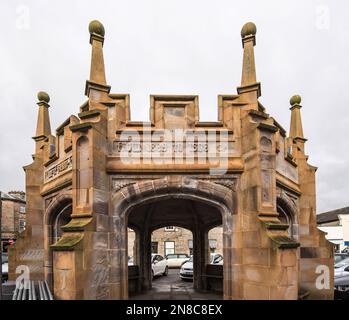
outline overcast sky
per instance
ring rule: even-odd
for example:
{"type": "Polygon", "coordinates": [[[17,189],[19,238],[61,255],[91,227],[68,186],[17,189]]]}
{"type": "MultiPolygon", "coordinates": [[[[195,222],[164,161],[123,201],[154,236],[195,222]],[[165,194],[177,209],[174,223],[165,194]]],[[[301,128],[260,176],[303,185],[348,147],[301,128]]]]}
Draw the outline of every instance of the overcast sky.
{"type": "Polygon", "coordinates": [[[257,44],[255,48],[257,77],[263,87],[261,101],[269,114],[277,119],[288,131],[290,118],[289,97],[296,93],[302,96],[302,112],[304,133],[308,140],[306,147],[310,163],[319,167],[317,174],[317,192],[318,212],[349,206],[349,174],[348,170],[349,150],[348,134],[349,122],[349,76],[348,1],[278,1],[163,0],[131,1],[61,1],[28,1],[0,0],[1,45],[0,54],[0,129],[0,190],[24,189],[24,174],[22,166],[30,163],[35,144],[31,138],[35,133],[37,113],[36,93],[42,89],[51,95],[50,117],[53,130],[69,116],[79,112],[79,106],[85,101],[84,86],[89,74],[90,52],[88,25],[91,20],[97,19],[104,23],[106,31],[104,50],[107,78],[113,93],[131,93],[131,120],[148,120],[150,94],[199,94],[200,120],[217,120],[217,94],[235,94],[241,75],[242,51],[240,31],[244,22],[253,21],[257,26],[257,44]]]}

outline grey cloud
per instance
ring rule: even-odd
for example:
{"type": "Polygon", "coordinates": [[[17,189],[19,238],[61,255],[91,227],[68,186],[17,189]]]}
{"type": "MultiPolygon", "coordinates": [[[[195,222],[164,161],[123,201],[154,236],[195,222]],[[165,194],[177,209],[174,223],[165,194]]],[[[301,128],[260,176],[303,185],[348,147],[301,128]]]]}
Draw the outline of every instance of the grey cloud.
{"type": "Polygon", "coordinates": [[[149,94],[155,93],[200,94],[200,116],[202,120],[217,120],[217,93],[235,93],[240,80],[242,55],[240,32],[241,26],[247,21],[254,21],[258,27],[256,53],[257,75],[262,84],[262,102],[270,113],[288,130],[290,116],[288,101],[291,94],[300,93],[303,99],[302,115],[305,135],[309,140],[306,146],[312,164],[319,167],[317,178],[318,190],[318,211],[324,211],[347,205],[347,196],[349,188],[345,182],[349,177],[347,165],[349,159],[347,133],[349,121],[347,79],[349,71],[349,63],[347,57],[349,46],[345,33],[349,26],[347,15],[349,4],[345,1],[221,1],[166,1],[160,0],[138,1],[23,1],[2,0],[0,6],[2,31],[2,44],[0,52],[1,86],[0,105],[1,110],[0,125],[1,130],[0,181],[1,190],[24,189],[23,165],[30,163],[34,145],[30,137],[35,133],[36,117],[36,91],[47,90],[51,96],[51,116],[52,128],[56,127],[71,114],[77,113],[84,99],[84,86],[89,70],[90,49],[87,28],[90,19],[100,19],[106,27],[105,56],[108,83],[112,86],[112,92],[127,92],[131,94],[131,114],[134,120],[148,120],[149,94]]]}

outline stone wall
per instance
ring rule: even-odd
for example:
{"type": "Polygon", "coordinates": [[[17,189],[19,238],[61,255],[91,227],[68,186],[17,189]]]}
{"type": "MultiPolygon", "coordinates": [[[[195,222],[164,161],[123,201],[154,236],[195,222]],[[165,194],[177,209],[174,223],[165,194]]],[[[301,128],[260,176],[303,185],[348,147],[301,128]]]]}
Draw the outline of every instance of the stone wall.
{"type": "Polygon", "coordinates": [[[2,199],[2,240],[5,251],[7,250],[7,240],[16,240],[18,233],[22,231],[20,227],[20,220],[25,221],[26,216],[25,215],[25,201],[20,201],[8,199],[4,198],[6,199],[2,199]],[[24,212],[21,212],[21,208],[24,208],[24,212]]]}
{"type": "MultiPolygon", "coordinates": [[[[183,253],[190,254],[189,240],[193,240],[192,232],[186,229],[178,227],[174,227],[174,230],[169,231],[165,228],[161,228],[156,230],[152,233],[152,237],[151,242],[158,242],[158,249],[157,253],[161,255],[165,256],[165,241],[175,241],[175,253],[183,253]]],[[[217,227],[210,230],[208,236],[210,240],[216,240],[216,248],[211,248],[210,252],[223,253],[223,231],[222,227],[217,227]]],[[[135,233],[132,229],[128,229],[128,255],[133,257],[134,253],[134,249],[135,233]]]]}

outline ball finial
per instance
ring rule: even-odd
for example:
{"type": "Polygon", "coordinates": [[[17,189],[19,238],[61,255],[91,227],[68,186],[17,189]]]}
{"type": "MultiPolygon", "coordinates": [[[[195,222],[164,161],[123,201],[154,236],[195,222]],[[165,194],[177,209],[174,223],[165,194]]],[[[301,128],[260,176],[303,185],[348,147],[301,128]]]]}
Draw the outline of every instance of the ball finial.
{"type": "Polygon", "coordinates": [[[44,91],[40,91],[39,93],[38,91],[37,97],[40,103],[41,102],[49,103],[50,99],[49,95],[45,92],[44,91]]]}
{"type": "Polygon", "coordinates": [[[100,36],[104,37],[105,33],[105,30],[103,24],[97,20],[94,20],[90,22],[89,27],[89,33],[92,34],[94,33],[99,35],[100,36]]]}
{"type": "Polygon", "coordinates": [[[301,99],[300,95],[293,95],[290,99],[290,105],[292,106],[296,105],[300,105],[301,101],[301,99]]]}
{"type": "Polygon", "coordinates": [[[248,22],[242,27],[241,32],[241,37],[243,38],[249,35],[255,35],[257,31],[256,25],[252,22],[248,22]]]}

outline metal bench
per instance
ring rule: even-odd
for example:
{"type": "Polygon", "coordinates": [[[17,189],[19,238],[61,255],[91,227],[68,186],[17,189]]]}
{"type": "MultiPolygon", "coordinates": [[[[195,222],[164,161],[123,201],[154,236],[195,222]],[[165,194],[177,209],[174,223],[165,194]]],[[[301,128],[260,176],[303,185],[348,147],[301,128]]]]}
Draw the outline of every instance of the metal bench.
{"type": "Polygon", "coordinates": [[[13,295],[12,300],[53,300],[53,296],[46,281],[42,281],[38,280],[36,284],[33,280],[29,280],[27,284],[22,283],[21,285],[17,285],[14,291],[13,295]]]}

